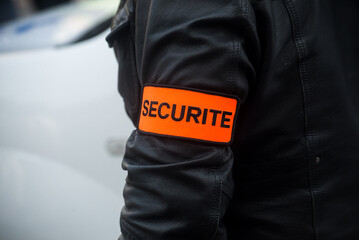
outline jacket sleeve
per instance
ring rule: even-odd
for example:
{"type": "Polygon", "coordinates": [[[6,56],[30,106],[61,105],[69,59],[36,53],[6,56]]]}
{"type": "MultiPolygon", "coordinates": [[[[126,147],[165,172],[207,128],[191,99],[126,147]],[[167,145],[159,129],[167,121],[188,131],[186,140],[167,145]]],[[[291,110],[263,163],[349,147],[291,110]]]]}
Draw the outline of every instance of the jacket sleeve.
{"type": "MultiPolygon", "coordinates": [[[[243,104],[255,79],[255,67],[259,60],[259,43],[256,31],[254,14],[247,0],[139,0],[135,1],[127,0],[126,4],[122,3],[113,23],[112,30],[107,39],[114,48],[119,64],[119,90],[125,102],[126,111],[136,126],[138,121],[142,88],[146,83],[185,87],[189,88],[236,95],[243,104]]],[[[234,157],[230,146],[204,143],[189,140],[149,135],[135,130],[128,140],[122,168],[128,172],[124,193],[125,205],[122,210],[120,223],[122,235],[120,239],[133,240],[218,239],[226,239],[226,231],[221,220],[231,200],[234,186],[231,175],[234,157]]]]}

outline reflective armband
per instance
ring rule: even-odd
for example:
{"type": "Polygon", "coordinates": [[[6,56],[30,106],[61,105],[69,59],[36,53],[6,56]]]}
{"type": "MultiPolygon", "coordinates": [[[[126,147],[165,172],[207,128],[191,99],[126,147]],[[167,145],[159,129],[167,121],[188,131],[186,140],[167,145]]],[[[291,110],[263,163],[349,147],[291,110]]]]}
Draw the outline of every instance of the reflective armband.
{"type": "Polygon", "coordinates": [[[234,128],[239,102],[236,97],[222,94],[191,89],[163,86],[151,85],[147,85],[143,88],[142,103],[138,127],[139,131],[151,134],[160,135],[211,142],[218,143],[230,143],[234,132],[234,128]]]}

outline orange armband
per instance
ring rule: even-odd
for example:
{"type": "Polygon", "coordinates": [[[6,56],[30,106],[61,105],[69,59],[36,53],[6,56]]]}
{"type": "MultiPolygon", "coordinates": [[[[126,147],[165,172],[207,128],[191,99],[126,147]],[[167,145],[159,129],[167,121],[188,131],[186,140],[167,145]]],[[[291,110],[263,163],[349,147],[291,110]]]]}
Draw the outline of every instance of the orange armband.
{"type": "Polygon", "coordinates": [[[231,143],[238,107],[238,99],[232,96],[203,91],[199,90],[151,85],[146,85],[143,90],[141,110],[138,127],[140,131],[151,134],[160,135],[218,143],[231,143]]]}

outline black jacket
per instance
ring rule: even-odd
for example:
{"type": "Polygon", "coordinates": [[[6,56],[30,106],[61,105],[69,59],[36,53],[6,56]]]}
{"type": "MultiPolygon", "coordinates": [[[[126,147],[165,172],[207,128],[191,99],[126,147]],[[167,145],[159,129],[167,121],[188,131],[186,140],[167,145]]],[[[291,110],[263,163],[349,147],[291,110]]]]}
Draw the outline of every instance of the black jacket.
{"type": "Polygon", "coordinates": [[[114,20],[113,29],[107,39],[114,47],[119,64],[119,90],[124,99],[127,112],[136,126],[140,115],[142,90],[145,84],[176,86],[234,95],[240,99],[240,108],[235,126],[233,143],[229,145],[201,142],[188,139],[148,134],[135,130],[129,139],[122,167],[129,172],[124,192],[125,204],[121,216],[122,238],[128,240],[202,240],[352,240],[359,239],[359,1],[314,0],[128,0],[120,8],[114,20]]]}

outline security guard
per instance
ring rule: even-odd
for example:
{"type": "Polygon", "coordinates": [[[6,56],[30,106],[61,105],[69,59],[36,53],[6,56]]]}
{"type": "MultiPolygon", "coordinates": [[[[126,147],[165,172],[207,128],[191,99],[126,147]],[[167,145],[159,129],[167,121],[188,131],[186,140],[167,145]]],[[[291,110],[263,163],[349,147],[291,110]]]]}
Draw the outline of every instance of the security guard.
{"type": "Polygon", "coordinates": [[[112,31],[106,40],[114,47],[119,65],[119,91],[124,99],[127,112],[137,128],[129,138],[122,166],[128,173],[124,192],[125,204],[121,216],[121,239],[132,240],[352,240],[359,239],[359,7],[359,1],[313,0],[129,0],[122,2],[113,23],[112,31]]]}

